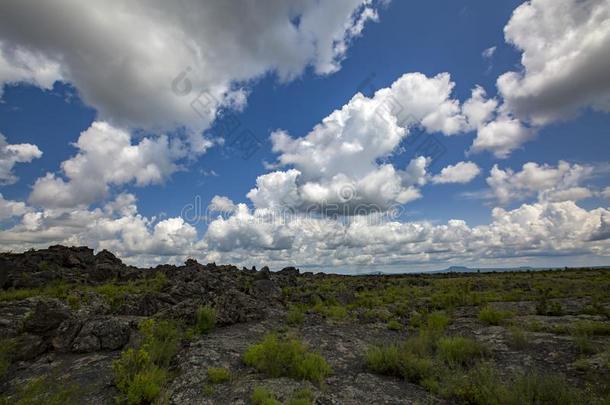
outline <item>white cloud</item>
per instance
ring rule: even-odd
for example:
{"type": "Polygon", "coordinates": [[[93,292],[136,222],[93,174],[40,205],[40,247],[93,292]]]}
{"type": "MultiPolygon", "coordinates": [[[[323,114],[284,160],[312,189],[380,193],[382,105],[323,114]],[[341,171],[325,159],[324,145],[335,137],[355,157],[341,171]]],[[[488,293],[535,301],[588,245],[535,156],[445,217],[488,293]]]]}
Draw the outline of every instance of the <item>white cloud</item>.
{"type": "Polygon", "coordinates": [[[0,133],[0,185],[7,185],[15,183],[18,179],[13,172],[13,167],[18,163],[28,163],[33,160],[41,157],[42,153],[36,145],[26,143],[22,144],[9,144],[4,136],[0,133]]]}
{"type": "Polygon", "coordinates": [[[27,212],[27,208],[25,203],[16,201],[8,200],[5,199],[1,193],[0,195],[0,221],[25,214],[27,212]]]}
{"type": "Polygon", "coordinates": [[[86,205],[104,198],[107,194],[110,185],[123,185],[132,182],[139,186],[162,183],[180,168],[174,161],[187,156],[187,151],[181,140],[177,138],[169,139],[165,136],[141,139],[138,144],[133,144],[129,133],[104,122],[97,121],[81,134],[75,145],[78,149],[78,153],[61,164],[63,174],[67,177],[67,180],[52,173],[48,173],[36,181],[29,199],[30,203],[45,207],[74,207],[82,204],[86,205]]]}
{"type": "Polygon", "coordinates": [[[235,211],[237,207],[232,200],[224,196],[220,196],[216,195],[212,199],[208,207],[209,212],[231,213],[235,211]]]}
{"type": "Polygon", "coordinates": [[[47,90],[52,89],[54,82],[62,79],[59,64],[49,60],[41,54],[37,54],[21,47],[12,47],[0,39],[0,99],[2,98],[4,85],[14,85],[23,82],[30,83],[47,90]]]}
{"type": "Polygon", "coordinates": [[[492,152],[495,157],[503,159],[507,158],[511,152],[518,148],[525,142],[532,139],[535,135],[535,131],[525,126],[519,120],[506,116],[500,116],[495,120],[482,125],[478,130],[477,136],[474,141],[470,150],[475,153],[486,150],[492,152]]]}
{"type": "Polygon", "coordinates": [[[59,243],[67,245],[87,245],[97,250],[109,249],[132,263],[143,265],[167,261],[168,257],[183,260],[186,256],[198,253],[196,229],[179,217],[160,220],[141,216],[137,211],[135,196],[128,194],[120,194],[115,200],[111,201],[103,207],[90,210],[84,208],[35,210],[22,203],[18,203],[16,215],[23,215],[20,222],[8,229],[0,231],[0,242],[4,249],[19,251],[31,248],[40,248],[59,243]]]}
{"type": "Polygon", "coordinates": [[[497,48],[496,46],[493,46],[486,49],[482,52],[482,57],[486,59],[491,59],[495,53],[497,48]]]}
{"type": "Polygon", "coordinates": [[[271,136],[274,152],[279,153],[278,163],[271,167],[294,166],[291,170],[271,172],[258,178],[256,187],[247,195],[257,208],[276,208],[281,207],[309,211],[337,210],[348,214],[387,210],[397,204],[403,204],[420,197],[419,187],[425,184],[428,159],[424,156],[413,159],[405,169],[399,169],[390,164],[380,164],[379,160],[390,156],[397,151],[402,140],[408,136],[410,128],[418,126],[429,132],[441,132],[446,135],[452,135],[468,129],[467,119],[461,112],[459,101],[450,97],[454,86],[446,72],[430,78],[420,73],[408,73],[400,77],[389,87],[378,90],[371,98],[358,93],[348,103],[325,118],[306,135],[295,139],[282,130],[275,131],[271,136]]]}
{"type": "Polygon", "coordinates": [[[610,187],[606,187],[602,192],[602,194],[605,198],[610,199],[610,187]]]}
{"type": "Polygon", "coordinates": [[[320,2],[316,0],[298,0],[263,3],[226,2],[189,0],[176,4],[158,0],[143,2],[61,0],[53,3],[24,0],[9,0],[4,2],[0,16],[0,36],[2,43],[0,61],[0,83],[28,82],[49,89],[54,80],[64,80],[75,85],[84,101],[98,110],[100,120],[105,120],[122,127],[165,130],[184,125],[195,130],[207,129],[219,107],[229,105],[242,108],[245,101],[244,83],[275,71],[283,81],[297,76],[308,66],[313,66],[318,74],[327,74],[338,70],[351,41],[361,33],[366,21],[377,21],[376,4],[373,0],[350,0],[335,2],[320,2]],[[211,102],[200,117],[191,107],[193,98],[204,90],[211,102]],[[172,82],[182,71],[189,74],[175,83],[178,95],[172,91],[172,82]],[[181,90],[190,88],[189,95],[180,96],[181,90]]]}
{"type": "Polygon", "coordinates": [[[590,107],[610,113],[610,12],[610,3],[606,0],[534,0],[524,3],[515,10],[509,22],[504,29],[506,40],[522,51],[522,71],[506,73],[499,77],[497,85],[508,109],[519,118],[530,121],[538,125],[565,118],[586,107],[590,107]]]}
{"type": "Polygon", "coordinates": [[[564,161],[559,161],[558,165],[554,167],[546,164],[542,165],[532,162],[524,164],[521,171],[515,172],[510,169],[502,170],[496,164],[492,169],[487,181],[499,203],[505,204],[511,201],[524,199],[536,195],[540,201],[566,201],[571,200],[575,201],[593,196],[592,191],[580,185],[594,174],[594,167],[587,165],[571,164],[564,161]]]}
{"type": "Polygon", "coordinates": [[[308,265],[319,267],[350,266],[350,271],[357,271],[358,265],[395,265],[409,263],[444,263],[448,260],[492,263],[505,257],[517,258],[574,254],[610,256],[610,244],[606,238],[599,238],[600,231],[610,219],[610,211],[600,208],[588,211],[579,207],[572,201],[525,204],[511,211],[500,208],[493,209],[491,224],[472,227],[462,220],[450,220],[446,224],[436,225],[429,222],[401,222],[376,214],[351,217],[346,221],[331,220],[327,218],[306,217],[302,214],[286,216],[273,215],[266,208],[249,212],[245,205],[241,205],[237,213],[228,219],[221,218],[211,223],[204,240],[208,249],[208,259],[249,264],[265,263],[278,267],[289,264],[308,265]]]}
{"type": "Polygon", "coordinates": [[[471,181],[480,174],[481,170],[474,162],[458,162],[457,164],[448,166],[442,169],[440,173],[432,178],[432,182],[437,184],[452,183],[459,183],[464,184],[471,181]]]}

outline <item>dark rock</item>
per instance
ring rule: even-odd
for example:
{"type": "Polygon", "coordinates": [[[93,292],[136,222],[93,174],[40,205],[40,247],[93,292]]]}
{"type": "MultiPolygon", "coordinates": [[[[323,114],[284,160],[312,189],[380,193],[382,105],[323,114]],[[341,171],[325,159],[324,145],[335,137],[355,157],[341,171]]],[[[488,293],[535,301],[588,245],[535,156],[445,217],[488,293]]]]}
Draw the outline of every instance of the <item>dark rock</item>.
{"type": "Polygon", "coordinates": [[[281,295],[281,291],[279,287],[272,281],[267,279],[261,279],[255,280],[252,284],[252,291],[253,295],[259,299],[265,300],[268,299],[278,299],[281,295]]]}
{"type": "Polygon", "coordinates": [[[286,267],[276,273],[278,274],[288,276],[298,276],[300,273],[299,269],[298,269],[294,267],[286,267]]]}
{"type": "Polygon", "coordinates": [[[91,352],[101,350],[116,350],[121,348],[129,341],[130,331],[130,322],[114,317],[103,317],[86,321],[76,337],[72,345],[72,349],[76,352],[91,352]]]}
{"type": "Polygon", "coordinates": [[[15,340],[14,360],[31,360],[37,357],[49,349],[49,344],[42,336],[27,333],[19,335],[15,340]]]}
{"type": "Polygon", "coordinates": [[[71,314],[69,308],[62,302],[56,299],[40,299],[36,304],[32,312],[28,314],[24,322],[24,329],[25,331],[37,334],[48,334],[59,327],[62,322],[70,317],[71,314]]]}
{"type": "Polygon", "coordinates": [[[268,280],[270,279],[271,273],[268,267],[266,266],[264,266],[261,270],[255,273],[254,278],[256,280],[268,280]]]}

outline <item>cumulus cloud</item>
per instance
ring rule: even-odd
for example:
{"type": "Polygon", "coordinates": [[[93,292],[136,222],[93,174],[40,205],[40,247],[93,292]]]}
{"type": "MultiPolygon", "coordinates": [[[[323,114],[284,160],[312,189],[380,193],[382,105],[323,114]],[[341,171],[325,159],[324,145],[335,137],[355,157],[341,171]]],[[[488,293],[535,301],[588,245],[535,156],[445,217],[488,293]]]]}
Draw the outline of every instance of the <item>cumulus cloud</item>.
{"type": "Polygon", "coordinates": [[[532,162],[525,163],[518,173],[510,169],[502,170],[495,164],[491,171],[487,181],[499,203],[504,204],[516,200],[522,200],[535,195],[541,201],[576,201],[591,197],[594,193],[588,188],[581,186],[583,182],[591,178],[594,173],[595,168],[590,165],[571,164],[560,160],[557,166],[543,165],[532,162]]]}
{"type": "Polygon", "coordinates": [[[180,168],[175,161],[188,155],[187,150],[178,138],[170,139],[166,136],[144,138],[134,145],[131,135],[126,131],[104,122],[97,121],[81,134],[75,145],[78,149],[78,153],[61,164],[62,172],[68,180],[51,172],[36,180],[29,198],[30,203],[45,207],[74,207],[80,205],[86,205],[104,198],[107,194],[110,185],[122,185],[133,182],[138,186],[162,183],[180,168]]]}
{"type": "MultiPolygon", "coordinates": [[[[141,265],[166,261],[168,256],[181,259],[198,251],[196,229],[179,217],[158,220],[140,215],[137,209],[135,195],[124,193],[102,207],[91,210],[81,207],[69,210],[51,209],[36,210],[21,203],[13,203],[13,216],[21,216],[20,222],[8,229],[0,231],[0,242],[4,248],[19,251],[34,247],[41,248],[58,243],[69,245],[87,245],[97,250],[108,249],[131,261],[141,265]]],[[[0,213],[4,214],[4,200],[0,199],[0,213]]]]}
{"type": "Polygon", "coordinates": [[[471,181],[480,174],[481,170],[474,162],[460,162],[454,165],[450,165],[442,169],[440,173],[432,177],[432,182],[437,184],[452,183],[459,183],[464,184],[471,181]]]}
{"type": "Polygon", "coordinates": [[[504,30],[506,40],[522,52],[521,62],[523,67],[521,71],[504,73],[497,81],[498,88],[507,106],[517,117],[540,125],[572,115],[582,108],[590,107],[610,113],[610,17],[610,5],[607,0],[534,0],[524,3],[515,10],[504,30]]]}
{"type": "Polygon", "coordinates": [[[232,200],[224,196],[214,196],[211,201],[207,209],[212,212],[231,213],[235,211],[237,207],[232,200]]]}
{"type": "Polygon", "coordinates": [[[52,89],[54,82],[62,79],[59,63],[48,60],[44,55],[32,52],[22,47],[10,46],[0,39],[0,100],[2,97],[5,85],[13,85],[24,82],[29,83],[46,90],[52,89]]]}
{"type": "Polygon", "coordinates": [[[419,187],[425,184],[427,176],[426,168],[430,160],[425,156],[416,157],[404,168],[397,168],[390,164],[380,164],[379,160],[391,156],[414,127],[419,127],[430,133],[435,132],[451,135],[468,130],[467,119],[462,113],[459,101],[450,97],[454,84],[446,72],[430,78],[420,73],[408,73],[397,79],[391,86],[378,90],[371,98],[358,93],[341,108],[328,115],[305,136],[294,138],[284,131],[278,130],[271,134],[273,151],[279,154],[278,161],[275,167],[292,166],[289,170],[277,171],[260,176],[257,180],[257,186],[247,194],[256,208],[270,208],[287,207],[292,209],[324,211],[330,207],[350,215],[356,212],[384,211],[396,204],[403,204],[420,197],[419,187]]]}
{"type": "Polygon", "coordinates": [[[508,157],[513,151],[521,146],[525,142],[532,139],[535,135],[535,131],[525,126],[521,121],[506,115],[502,115],[496,119],[480,126],[475,139],[470,150],[473,152],[490,151],[498,158],[504,159],[508,157]]]}
{"type": "Polygon", "coordinates": [[[301,215],[275,217],[266,209],[250,211],[242,205],[236,215],[226,219],[221,218],[211,223],[203,241],[209,249],[208,258],[251,264],[263,262],[277,266],[290,264],[309,265],[320,267],[332,266],[386,265],[412,263],[441,262],[448,259],[477,261],[500,259],[504,257],[528,257],[576,254],[610,255],[610,243],[599,238],[600,231],[610,219],[610,211],[600,208],[589,211],[579,207],[572,201],[525,204],[511,211],[500,208],[493,209],[490,224],[471,227],[463,220],[451,220],[444,224],[434,224],[430,222],[400,222],[377,213],[352,217],[347,221],[337,221],[326,218],[305,217],[301,215]]]}
{"type": "Polygon", "coordinates": [[[243,83],[274,71],[283,81],[296,77],[309,65],[318,73],[327,74],[338,70],[351,41],[362,33],[366,22],[378,20],[376,2],[372,0],[351,0],[336,2],[320,2],[316,0],[299,0],[256,3],[205,1],[190,0],[175,4],[159,0],[143,2],[93,1],[62,0],[53,3],[24,0],[4,2],[0,16],[0,83],[28,82],[48,89],[56,79],[73,83],[86,103],[94,107],[99,113],[99,118],[123,127],[165,130],[182,125],[198,130],[207,128],[218,110],[224,106],[243,106],[245,101],[243,83]],[[204,92],[209,103],[202,115],[194,113],[191,103],[200,92],[204,92]]]}
{"type": "Polygon", "coordinates": [[[39,158],[43,155],[39,148],[35,145],[27,143],[19,144],[9,144],[3,134],[0,134],[0,185],[6,185],[15,183],[18,179],[13,172],[13,167],[18,163],[28,163],[35,159],[39,158]]]}
{"type": "Polygon", "coordinates": [[[17,201],[7,200],[0,193],[0,220],[5,220],[17,216],[21,216],[27,212],[27,208],[25,203],[17,201]]]}
{"type": "Polygon", "coordinates": [[[474,116],[471,127],[477,129],[477,136],[471,148],[473,152],[489,151],[499,158],[505,158],[524,143],[532,139],[541,127],[555,121],[571,118],[586,107],[610,113],[610,56],[607,50],[610,46],[610,5],[607,0],[533,0],[524,3],[515,9],[504,31],[506,41],[521,51],[521,70],[507,72],[499,76],[496,83],[500,101],[486,100],[484,92],[473,93],[474,116]],[[481,109],[483,101],[488,108],[481,109]]]}

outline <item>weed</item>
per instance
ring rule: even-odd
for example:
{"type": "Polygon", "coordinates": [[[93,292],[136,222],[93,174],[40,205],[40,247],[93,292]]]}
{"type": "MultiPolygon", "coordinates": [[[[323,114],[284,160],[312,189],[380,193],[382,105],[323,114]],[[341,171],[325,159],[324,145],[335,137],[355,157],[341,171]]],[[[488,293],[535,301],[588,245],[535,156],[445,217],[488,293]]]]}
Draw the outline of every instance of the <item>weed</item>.
{"type": "Polygon", "coordinates": [[[207,373],[207,377],[208,381],[212,384],[218,384],[226,382],[230,380],[231,375],[229,370],[225,368],[208,368],[207,373]]]}
{"type": "Polygon", "coordinates": [[[394,319],[391,319],[387,324],[387,328],[390,330],[398,331],[402,330],[402,324],[398,321],[394,319]]]}
{"type": "Polygon", "coordinates": [[[454,366],[455,365],[463,366],[472,364],[487,352],[484,346],[475,340],[470,338],[458,336],[456,337],[447,337],[441,338],[438,342],[438,354],[441,359],[450,365],[454,366]]]}
{"type": "Polygon", "coordinates": [[[300,325],[304,322],[305,316],[304,310],[299,306],[295,305],[291,305],[287,314],[287,320],[288,324],[293,325],[300,325]]]}
{"type": "Polygon", "coordinates": [[[267,334],[260,343],[250,346],[244,354],[243,359],[246,364],[255,367],[258,371],[262,372],[271,377],[276,377],[285,376],[297,379],[303,379],[318,383],[321,383],[326,376],[330,374],[331,368],[323,357],[315,353],[309,352],[307,348],[303,343],[296,339],[290,338],[286,338],[280,339],[276,334],[267,334]]]}
{"type": "Polygon", "coordinates": [[[503,323],[506,319],[511,317],[513,315],[507,311],[500,311],[495,309],[490,306],[486,306],[481,309],[479,313],[478,318],[481,322],[487,325],[499,325],[503,323]]]}
{"type": "Polygon", "coordinates": [[[215,327],[216,321],[216,313],[215,309],[209,306],[203,306],[198,308],[196,313],[195,328],[200,334],[205,334],[211,331],[215,327]]]}
{"type": "Polygon", "coordinates": [[[508,342],[509,346],[515,349],[522,349],[526,348],[529,344],[526,334],[522,328],[515,326],[511,326],[508,331],[508,342]]]}
{"type": "Polygon", "coordinates": [[[255,387],[251,396],[251,401],[252,405],[281,405],[281,403],[276,399],[274,394],[266,388],[262,387],[255,387]]]}
{"type": "Polygon", "coordinates": [[[313,405],[315,397],[311,390],[307,388],[301,388],[292,393],[291,397],[286,404],[289,405],[313,405]]]}

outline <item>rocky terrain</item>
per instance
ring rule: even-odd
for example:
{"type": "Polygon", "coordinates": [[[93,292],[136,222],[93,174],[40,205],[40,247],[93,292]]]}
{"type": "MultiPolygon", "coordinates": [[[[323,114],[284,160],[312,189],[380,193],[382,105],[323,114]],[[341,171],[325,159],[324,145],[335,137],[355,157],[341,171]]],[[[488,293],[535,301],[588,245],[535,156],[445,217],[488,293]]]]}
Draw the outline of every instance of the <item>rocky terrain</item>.
{"type": "Polygon", "coordinates": [[[304,273],[292,267],[277,272],[187,261],[183,266],[164,265],[146,269],[127,266],[107,250],[96,253],[85,247],[53,246],[46,250],[0,254],[0,403],[47,404],[165,403],[170,404],[273,404],[548,403],[610,403],[610,271],[601,269],[519,273],[379,276],[344,276],[304,273]],[[522,397],[507,393],[507,383],[522,397]]]}

